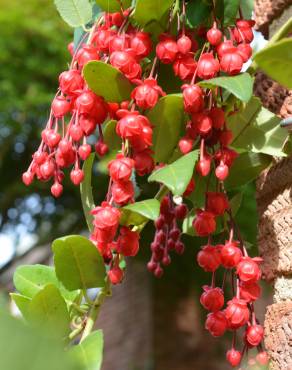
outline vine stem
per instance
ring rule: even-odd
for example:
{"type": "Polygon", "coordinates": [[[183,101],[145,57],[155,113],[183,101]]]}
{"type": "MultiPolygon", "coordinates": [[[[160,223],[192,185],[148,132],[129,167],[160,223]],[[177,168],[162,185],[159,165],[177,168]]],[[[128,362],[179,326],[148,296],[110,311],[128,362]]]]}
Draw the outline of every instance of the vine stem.
{"type": "Polygon", "coordinates": [[[89,314],[87,318],[85,327],[83,333],[81,337],[80,342],[81,343],[89,336],[94,328],[95,323],[97,320],[100,310],[100,308],[104,301],[106,297],[110,296],[111,294],[111,288],[109,279],[107,277],[105,287],[101,289],[99,293],[97,295],[89,312],[89,314]]]}

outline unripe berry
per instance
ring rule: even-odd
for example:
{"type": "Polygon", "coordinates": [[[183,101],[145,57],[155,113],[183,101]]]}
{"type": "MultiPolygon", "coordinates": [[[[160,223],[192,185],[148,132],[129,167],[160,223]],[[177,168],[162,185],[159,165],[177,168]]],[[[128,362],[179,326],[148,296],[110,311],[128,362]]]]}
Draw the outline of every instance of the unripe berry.
{"type": "Polygon", "coordinates": [[[56,97],[55,97],[52,103],[52,111],[55,117],[58,118],[64,117],[70,110],[71,108],[71,103],[63,96],[58,96],[56,97]]]}
{"type": "Polygon", "coordinates": [[[27,171],[28,172],[24,172],[22,176],[22,180],[25,185],[28,186],[32,183],[34,176],[31,172],[27,171]]]}
{"type": "Polygon", "coordinates": [[[157,265],[157,266],[154,272],[155,277],[160,278],[161,278],[163,274],[163,270],[160,265],[157,265]]]}
{"type": "Polygon", "coordinates": [[[153,261],[150,261],[149,263],[148,261],[147,268],[150,272],[154,272],[155,271],[157,267],[157,263],[153,261]]]}
{"type": "Polygon", "coordinates": [[[229,173],[229,169],[227,165],[222,162],[222,163],[218,164],[220,165],[216,167],[215,174],[217,178],[221,181],[223,181],[228,177],[229,173]]]}
{"type": "Polygon", "coordinates": [[[179,241],[175,243],[175,250],[177,254],[182,255],[184,253],[185,249],[185,245],[180,241],[179,241]]]}
{"type": "Polygon", "coordinates": [[[169,234],[169,236],[173,241],[177,241],[180,238],[181,232],[178,228],[174,228],[176,229],[172,229],[169,234]]]}
{"type": "Polygon", "coordinates": [[[98,141],[95,145],[95,150],[97,154],[101,157],[102,157],[108,153],[109,149],[106,143],[101,141],[98,141]]]}
{"type": "Polygon", "coordinates": [[[78,153],[81,159],[85,161],[90,155],[91,153],[91,146],[88,144],[84,144],[80,146],[78,150],[78,153]]]}
{"type": "Polygon", "coordinates": [[[177,219],[181,220],[185,219],[186,216],[188,212],[188,208],[185,204],[181,204],[177,206],[176,206],[174,211],[175,213],[176,220],[177,219]]]}
{"type": "Polygon", "coordinates": [[[240,364],[242,356],[241,357],[241,352],[238,351],[233,348],[227,352],[226,357],[227,360],[232,367],[236,367],[240,364]]]}
{"type": "Polygon", "coordinates": [[[264,334],[264,330],[262,326],[260,325],[251,325],[253,326],[249,326],[246,331],[246,339],[249,344],[254,347],[258,346],[261,342],[263,339],[264,334]]]}
{"type": "Polygon", "coordinates": [[[184,137],[179,140],[179,144],[178,145],[180,150],[182,154],[186,154],[190,152],[192,149],[194,142],[194,140],[190,138],[186,137],[184,137]]]}

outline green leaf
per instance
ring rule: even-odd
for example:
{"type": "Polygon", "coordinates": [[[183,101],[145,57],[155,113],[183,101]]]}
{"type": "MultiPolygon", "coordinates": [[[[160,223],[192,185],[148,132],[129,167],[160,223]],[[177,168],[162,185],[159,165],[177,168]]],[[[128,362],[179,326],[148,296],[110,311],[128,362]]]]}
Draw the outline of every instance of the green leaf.
{"type": "Polygon", "coordinates": [[[215,12],[217,17],[222,21],[225,26],[232,25],[234,24],[239,8],[240,2],[240,0],[218,0],[216,1],[216,5],[215,12]]]}
{"type": "Polygon", "coordinates": [[[184,119],[183,100],[181,95],[177,94],[178,95],[168,95],[161,98],[157,104],[147,115],[150,121],[154,125],[153,138],[153,142],[154,158],[156,162],[168,162],[177,144],[184,119]]]}
{"type": "Polygon", "coordinates": [[[254,0],[240,0],[240,7],[242,11],[244,19],[249,19],[253,16],[252,15],[254,8],[254,0]]]}
{"type": "Polygon", "coordinates": [[[204,87],[211,88],[219,86],[225,89],[238,98],[244,102],[248,102],[252,96],[254,79],[247,73],[243,73],[237,76],[223,77],[214,78],[209,80],[199,82],[199,86],[200,85],[204,87]]]}
{"type": "Polygon", "coordinates": [[[193,208],[188,214],[186,218],[184,219],[182,227],[182,232],[185,234],[192,236],[196,236],[195,230],[194,229],[192,225],[193,222],[195,218],[195,211],[193,208]]]}
{"type": "Polygon", "coordinates": [[[48,331],[51,334],[62,337],[69,334],[70,328],[70,318],[65,301],[62,296],[59,290],[53,284],[48,284],[39,292],[35,295],[31,301],[29,308],[29,321],[33,324],[48,331]]]}
{"type": "Polygon", "coordinates": [[[76,346],[71,349],[70,353],[82,367],[83,370],[100,370],[102,362],[103,352],[103,334],[101,329],[90,334],[86,339],[76,346]]]}
{"type": "Polygon", "coordinates": [[[63,238],[57,239],[53,242],[54,259],[57,277],[64,285],[68,290],[85,289],[100,287],[104,287],[106,274],[104,263],[102,258],[94,244],[85,237],[72,235],[63,238]]]}
{"type": "Polygon", "coordinates": [[[110,13],[116,12],[120,12],[121,8],[121,3],[122,5],[124,10],[130,7],[131,5],[131,0],[96,0],[96,2],[102,9],[103,10],[110,13]]]}
{"type": "Polygon", "coordinates": [[[134,203],[126,206],[121,209],[122,213],[121,224],[126,226],[133,225],[137,226],[142,224],[148,220],[155,220],[159,217],[160,207],[160,202],[156,199],[150,199],[134,203]]]}
{"type": "Polygon", "coordinates": [[[176,161],[169,165],[167,165],[160,169],[152,173],[148,180],[150,182],[158,182],[163,184],[175,195],[182,195],[185,191],[193,175],[194,169],[195,164],[198,158],[198,150],[195,150],[182,157],[176,161]]]}
{"type": "Polygon", "coordinates": [[[192,28],[196,27],[206,22],[210,16],[212,9],[212,5],[210,1],[204,0],[202,1],[193,1],[189,2],[186,8],[186,16],[188,25],[192,28]]]}
{"type": "Polygon", "coordinates": [[[291,67],[292,63],[292,38],[285,38],[265,48],[260,51],[254,56],[254,60],[259,68],[263,70],[270,77],[289,89],[292,89],[292,71],[291,67]]]}
{"type": "Polygon", "coordinates": [[[93,152],[88,159],[83,163],[84,179],[83,181],[80,185],[80,189],[82,205],[84,214],[87,224],[88,227],[91,233],[93,230],[93,222],[94,218],[91,212],[94,208],[95,206],[92,189],[92,171],[93,163],[95,158],[95,154],[93,152]]]}
{"type": "Polygon", "coordinates": [[[272,160],[272,157],[264,154],[249,152],[245,153],[241,153],[235,161],[231,169],[230,173],[228,177],[225,181],[225,186],[227,190],[239,187],[248,183],[255,179],[263,170],[269,166],[272,160]]]}
{"type": "Polygon", "coordinates": [[[122,142],[121,138],[117,135],[116,130],[117,121],[113,120],[110,120],[104,125],[103,130],[104,142],[108,145],[109,149],[113,150],[117,150],[121,148],[122,144],[122,142]]]}
{"type": "Polygon", "coordinates": [[[233,196],[229,203],[231,210],[233,216],[235,216],[239,210],[242,202],[243,196],[242,192],[238,192],[237,194],[233,196]]]}
{"type": "Polygon", "coordinates": [[[69,304],[75,300],[79,293],[78,291],[69,292],[58,280],[56,276],[55,269],[52,267],[36,264],[38,265],[23,265],[18,267],[15,272],[13,279],[15,287],[19,293],[25,297],[32,298],[39,292],[48,284],[52,284],[60,290],[62,295],[69,304]]]}
{"type": "Polygon", "coordinates": [[[233,147],[258,153],[263,153],[275,156],[286,156],[286,154],[282,151],[288,136],[288,131],[280,127],[280,118],[263,107],[260,99],[253,97],[245,107],[245,109],[238,113],[227,118],[227,122],[228,128],[232,130],[234,137],[232,144],[233,147]]]}
{"type": "Polygon", "coordinates": [[[103,62],[99,61],[92,61],[87,63],[83,69],[83,74],[86,81],[90,89],[98,95],[104,97],[105,100],[109,102],[116,102],[118,103],[130,99],[131,91],[133,90],[133,86],[125,76],[117,69],[103,62]]]}
{"type": "Polygon", "coordinates": [[[57,9],[64,21],[68,23],[72,27],[78,27],[86,24],[91,21],[92,17],[92,7],[89,0],[54,0],[55,6],[56,4],[57,9]]]}
{"type": "Polygon", "coordinates": [[[11,298],[14,302],[25,320],[28,320],[29,316],[29,308],[31,300],[31,299],[22,295],[14,293],[10,293],[10,296],[11,298]]]}
{"type": "Polygon", "coordinates": [[[155,20],[160,21],[163,17],[170,9],[174,1],[175,0],[136,0],[135,12],[133,16],[136,22],[138,22],[140,26],[145,26],[151,21],[155,20]]]}
{"type": "Polygon", "coordinates": [[[1,329],[0,334],[1,362],[1,368],[7,370],[81,370],[81,367],[74,361],[68,355],[60,344],[60,342],[46,336],[35,329],[23,324],[20,320],[15,319],[9,316],[5,313],[2,313],[0,317],[0,325],[1,329]]]}

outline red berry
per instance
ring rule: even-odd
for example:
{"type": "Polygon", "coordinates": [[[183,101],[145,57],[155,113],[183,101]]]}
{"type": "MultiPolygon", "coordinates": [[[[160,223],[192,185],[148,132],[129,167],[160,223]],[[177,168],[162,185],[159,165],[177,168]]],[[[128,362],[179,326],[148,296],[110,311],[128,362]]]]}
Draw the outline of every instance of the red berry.
{"type": "Polygon", "coordinates": [[[192,41],[188,36],[184,35],[183,35],[177,40],[177,44],[178,52],[179,52],[183,54],[186,54],[191,51],[192,47],[192,41]]]}
{"type": "Polygon", "coordinates": [[[217,28],[216,24],[210,29],[209,29],[206,36],[207,36],[207,39],[211,45],[216,46],[221,42],[222,36],[222,32],[217,28]]]}
{"type": "Polygon", "coordinates": [[[133,157],[134,161],[135,169],[136,170],[138,175],[141,176],[151,173],[154,168],[155,164],[152,155],[151,151],[146,149],[147,150],[141,151],[143,152],[134,153],[133,157]]]}
{"type": "Polygon", "coordinates": [[[111,161],[108,166],[110,177],[115,181],[126,181],[130,180],[132,173],[132,172],[134,165],[134,160],[130,158],[124,157],[123,154],[118,154],[116,159],[111,161]]]}
{"type": "Polygon", "coordinates": [[[261,293],[261,289],[258,283],[248,283],[240,282],[240,297],[243,301],[244,300],[249,303],[255,301],[260,297],[261,293]]]}
{"type": "Polygon", "coordinates": [[[71,103],[63,96],[58,96],[56,97],[55,97],[52,103],[52,111],[55,117],[58,118],[64,117],[70,111],[71,107],[71,103]]]}
{"type": "Polygon", "coordinates": [[[83,45],[83,47],[79,49],[76,55],[76,59],[80,68],[83,68],[84,65],[90,61],[95,60],[99,60],[99,52],[97,48],[93,46],[89,45],[83,45]]]}
{"type": "Polygon", "coordinates": [[[204,103],[203,96],[203,92],[201,88],[197,85],[183,85],[182,87],[183,91],[184,107],[186,112],[189,113],[196,113],[202,110],[203,108],[204,103]]]}
{"type": "Polygon", "coordinates": [[[202,79],[210,79],[216,76],[220,69],[220,65],[217,59],[215,59],[212,53],[205,53],[203,54],[202,54],[198,62],[197,71],[198,76],[202,79]]]}
{"type": "Polygon", "coordinates": [[[115,285],[121,283],[123,279],[124,275],[123,270],[119,267],[114,267],[108,272],[108,276],[112,284],[115,285]]]}
{"type": "Polygon", "coordinates": [[[240,364],[242,356],[241,357],[241,352],[238,351],[233,348],[227,352],[226,357],[227,360],[232,367],[236,367],[240,364]]]}
{"type": "Polygon", "coordinates": [[[91,146],[88,144],[84,144],[80,146],[78,150],[78,153],[81,159],[85,161],[90,155],[91,153],[91,146]]]}
{"type": "Polygon", "coordinates": [[[84,85],[84,81],[79,71],[71,69],[72,70],[65,71],[60,74],[59,78],[59,82],[60,88],[63,94],[70,95],[74,95],[80,93],[82,90],[84,85]]]}
{"type": "Polygon", "coordinates": [[[251,325],[253,326],[249,326],[246,331],[246,339],[249,344],[254,347],[258,346],[261,342],[263,339],[264,334],[264,330],[262,326],[260,325],[251,325]]]}
{"type": "Polygon", "coordinates": [[[169,64],[173,63],[176,57],[178,52],[178,48],[177,43],[173,40],[171,36],[164,34],[159,37],[161,41],[157,44],[156,49],[156,54],[158,58],[161,62],[165,64],[169,64]]]}
{"type": "Polygon", "coordinates": [[[139,237],[140,239],[139,233],[132,231],[128,228],[123,226],[120,230],[120,235],[117,241],[117,246],[116,248],[117,252],[122,254],[127,257],[130,256],[134,256],[138,253],[139,249],[139,237]]]}
{"type": "Polygon", "coordinates": [[[181,205],[177,205],[174,210],[176,219],[182,220],[185,219],[186,216],[188,212],[188,206],[187,208],[186,204],[179,204],[181,205]]]}
{"type": "Polygon", "coordinates": [[[221,131],[219,137],[219,141],[223,146],[227,146],[230,145],[233,140],[233,134],[231,130],[224,130],[226,131],[221,131]]]}
{"type": "Polygon", "coordinates": [[[63,191],[63,186],[59,182],[55,182],[52,186],[51,188],[51,192],[53,196],[57,198],[60,197],[63,191]]]}
{"type": "Polygon", "coordinates": [[[237,47],[237,52],[242,58],[244,62],[246,62],[251,58],[252,54],[252,49],[250,45],[245,43],[241,44],[240,43],[237,47]]]}
{"type": "Polygon", "coordinates": [[[246,43],[250,43],[252,42],[254,37],[252,28],[249,26],[239,27],[239,26],[233,30],[233,36],[235,39],[237,43],[245,42],[246,43]]]}
{"type": "Polygon", "coordinates": [[[242,253],[240,249],[239,249],[237,245],[239,243],[235,242],[228,242],[222,247],[221,251],[221,255],[222,265],[226,268],[233,268],[237,266],[240,261],[242,257],[242,253]]]}
{"type": "Polygon", "coordinates": [[[203,306],[203,307],[209,311],[213,312],[217,312],[218,311],[223,307],[224,303],[224,297],[223,292],[221,288],[214,288],[206,286],[203,287],[204,293],[202,294],[200,298],[200,302],[203,306]]]}
{"type": "Polygon", "coordinates": [[[209,134],[212,129],[212,121],[210,117],[207,114],[203,113],[193,113],[192,116],[192,121],[196,130],[201,136],[205,136],[209,134]]]}
{"type": "Polygon", "coordinates": [[[163,270],[160,265],[157,265],[157,266],[154,272],[155,277],[160,278],[161,278],[163,274],[163,270]]]}
{"type": "Polygon", "coordinates": [[[118,181],[120,182],[114,182],[111,189],[112,191],[112,195],[115,203],[119,205],[124,205],[128,203],[133,200],[135,191],[134,192],[134,187],[132,182],[130,181],[122,182],[118,181]]]}
{"type": "Polygon", "coordinates": [[[260,268],[258,259],[254,259],[249,257],[243,257],[240,263],[238,264],[237,269],[237,273],[241,281],[245,282],[246,283],[250,283],[257,282],[261,277],[261,270],[260,268]]]}
{"type": "Polygon", "coordinates": [[[223,193],[212,192],[208,192],[206,195],[207,199],[207,210],[215,214],[216,215],[223,215],[226,210],[229,209],[229,205],[228,200],[225,194],[223,193]]]}
{"type": "Polygon", "coordinates": [[[199,160],[196,166],[196,170],[200,175],[205,177],[206,176],[210,173],[212,159],[210,155],[205,154],[204,157],[199,160]]]}
{"type": "Polygon", "coordinates": [[[69,135],[71,136],[74,141],[79,142],[83,137],[83,131],[79,125],[77,124],[73,125],[72,125],[69,130],[69,135]]]}
{"type": "Polygon", "coordinates": [[[192,178],[189,183],[183,195],[185,197],[186,197],[193,193],[193,192],[195,188],[195,182],[194,178],[192,178]]]}
{"type": "Polygon", "coordinates": [[[212,336],[217,337],[218,337],[222,336],[225,332],[227,328],[227,321],[224,312],[220,311],[212,313],[208,313],[207,319],[205,323],[205,328],[210,332],[212,336]]]}
{"type": "Polygon", "coordinates": [[[78,169],[73,169],[70,174],[71,181],[72,181],[74,185],[78,185],[82,182],[84,178],[84,174],[83,170],[76,168],[78,169]]]}
{"type": "Polygon", "coordinates": [[[120,35],[118,34],[114,36],[110,39],[109,45],[109,49],[110,53],[112,53],[116,51],[123,51],[130,48],[130,36],[124,33],[120,35]]]}
{"type": "Polygon", "coordinates": [[[152,46],[152,42],[149,34],[145,32],[138,32],[132,37],[131,42],[131,47],[137,56],[141,58],[146,57],[151,51],[152,46]]]}
{"type": "Polygon", "coordinates": [[[156,80],[152,78],[147,78],[149,79],[144,80],[144,82],[133,90],[131,95],[132,99],[135,99],[136,104],[142,109],[150,109],[154,107],[157,103],[158,100],[160,96],[165,95],[165,94],[162,90],[157,84],[156,80]]]}
{"type": "Polygon", "coordinates": [[[54,162],[51,160],[47,160],[47,161],[43,163],[40,167],[40,172],[42,176],[45,180],[49,179],[54,174],[55,168],[54,162]]]}
{"type": "Polygon", "coordinates": [[[269,357],[267,353],[268,352],[263,351],[263,352],[258,353],[256,357],[256,361],[261,365],[266,366],[264,365],[268,365],[269,361],[269,357]]]}
{"type": "Polygon", "coordinates": [[[34,177],[33,173],[32,173],[28,171],[26,172],[24,172],[22,176],[22,180],[25,185],[28,186],[32,183],[34,177]]]}
{"type": "Polygon", "coordinates": [[[223,163],[220,163],[218,167],[216,168],[215,173],[216,177],[221,181],[223,181],[228,177],[229,173],[229,169],[227,165],[223,163]]]}
{"type": "Polygon", "coordinates": [[[217,51],[219,58],[223,58],[221,57],[227,52],[232,52],[236,51],[236,49],[231,40],[227,40],[219,44],[217,48],[217,51]]]}
{"type": "Polygon", "coordinates": [[[248,308],[246,302],[237,298],[233,298],[233,299],[227,302],[227,307],[225,311],[226,318],[228,322],[228,326],[230,329],[235,330],[243,326],[248,322],[250,315],[249,309],[248,308]]]}
{"type": "Polygon", "coordinates": [[[208,112],[209,117],[211,118],[213,127],[216,129],[220,129],[224,126],[225,120],[225,114],[222,108],[214,107],[208,112]]]}
{"type": "Polygon", "coordinates": [[[116,208],[112,206],[105,202],[103,202],[101,206],[95,208],[92,212],[94,216],[94,222],[95,230],[96,234],[94,235],[99,243],[107,243],[112,241],[116,233],[119,223],[121,212],[116,208]]]}
{"type": "Polygon", "coordinates": [[[221,70],[230,75],[237,75],[241,71],[243,64],[243,60],[239,53],[231,51],[232,52],[228,52],[224,53],[220,61],[221,70]]]}
{"type": "Polygon", "coordinates": [[[202,248],[202,250],[198,253],[197,257],[197,261],[200,267],[204,269],[207,272],[213,272],[217,270],[221,263],[220,250],[220,248],[209,245],[207,245],[202,248]]]}
{"type": "Polygon", "coordinates": [[[215,232],[216,228],[216,223],[214,214],[210,212],[201,210],[198,210],[197,213],[196,217],[193,222],[193,226],[195,230],[197,235],[202,237],[207,236],[215,232]]]}
{"type": "Polygon", "coordinates": [[[179,54],[173,64],[173,68],[174,74],[184,81],[185,80],[190,80],[193,76],[195,72],[197,67],[197,63],[194,59],[193,55],[191,54],[179,54]]]}
{"type": "Polygon", "coordinates": [[[194,142],[194,140],[190,138],[186,137],[184,137],[179,140],[179,144],[178,145],[180,150],[182,154],[186,154],[190,152],[192,149],[194,142]]]}
{"type": "Polygon", "coordinates": [[[76,108],[79,114],[91,114],[93,110],[94,106],[96,102],[96,96],[93,92],[87,91],[85,92],[84,92],[78,96],[75,102],[76,108]]]}
{"type": "Polygon", "coordinates": [[[95,150],[97,154],[101,157],[102,157],[107,154],[109,150],[108,146],[105,142],[99,141],[95,144],[95,150]]]}

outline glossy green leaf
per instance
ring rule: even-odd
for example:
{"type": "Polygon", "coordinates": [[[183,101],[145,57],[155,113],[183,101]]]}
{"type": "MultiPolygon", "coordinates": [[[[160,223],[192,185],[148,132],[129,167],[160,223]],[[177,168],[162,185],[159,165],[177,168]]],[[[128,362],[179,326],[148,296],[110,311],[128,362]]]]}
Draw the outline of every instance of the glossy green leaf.
{"type": "Polygon", "coordinates": [[[243,199],[243,195],[241,191],[235,195],[233,196],[229,202],[229,203],[231,210],[233,216],[235,216],[239,210],[243,199]]]}
{"type": "Polygon", "coordinates": [[[129,100],[133,86],[125,76],[119,71],[115,68],[110,65],[100,61],[92,61],[87,63],[83,69],[83,74],[86,81],[90,89],[100,96],[104,97],[105,100],[109,102],[121,102],[125,100],[129,100]]]}
{"type": "Polygon", "coordinates": [[[95,158],[95,154],[92,153],[88,159],[83,163],[84,179],[83,181],[80,185],[80,189],[82,205],[84,214],[87,224],[88,227],[91,232],[93,231],[93,216],[91,213],[95,206],[93,195],[92,186],[92,171],[93,163],[95,158]]]}
{"type": "Polygon", "coordinates": [[[240,0],[240,7],[242,11],[244,19],[251,19],[254,8],[254,0],[240,0]]]}
{"type": "Polygon", "coordinates": [[[14,293],[10,293],[10,296],[11,298],[14,302],[25,320],[28,320],[29,316],[29,308],[31,300],[31,299],[22,295],[14,293]]]}
{"type": "Polygon", "coordinates": [[[177,94],[178,95],[168,95],[160,99],[156,106],[147,114],[150,121],[154,126],[153,137],[153,145],[152,150],[154,150],[154,158],[156,162],[168,162],[178,142],[180,133],[184,119],[183,100],[181,95],[177,94]]]}
{"type": "Polygon", "coordinates": [[[100,370],[102,362],[103,352],[103,334],[101,329],[90,334],[86,339],[76,346],[72,348],[70,352],[74,359],[82,366],[83,370],[100,370]]]}
{"type": "Polygon", "coordinates": [[[187,23],[191,28],[196,27],[204,23],[209,19],[212,9],[212,5],[211,1],[205,0],[201,0],[203,1],[192,1],[188,3],[186,10],[187,23]]]}
{"type": "Polygon", "coordinates": [[[72,27],[78,27],[86,24],[91,21],[92,17],[92,7],[89,0],[54,0],[56,6],[58,11],[63,19],[72,27]]]}
{"type": "Polygon", "coordinates": [[[69,334],[70,330],[70,318],[69,313],[67,309],[66,303],[61,294],[59,290],[53,284],[48,284],[39,292],[33,297],[29,306],[29,322],[36,326],[46,330],[51,334],[55,336],[63,337],[69,334]]]}
{"type": "Polygon", "coordinates": [[[222,87],[242,101],[247,103],[251,98],[252,96],[254,79],[247,73],[242,73],[237,76],[223,77],[219,77],[204,81],[199,82],[199,85],[204,86],[202,87],[212,88],[217,86],[222,87]]]}
{"type": "Polygon", "coordinates": [[[32,298],[39,292],[48,284],[52,284],[60,290],[62,295],[69,304],[75,300],[79,293],[78,291],[69,292],[58,280],[56,276],[55,269],[52,267],[41,265],[35,264],[37,265],[23,265],[18,267],[15,272],[13,279],[15,287],[19,293],[25,297],[32,298]]]}
{"type": "Polygon", "coordinates": [[[148,220],[155,220],[159,217],[160,207],[160,202],[156,199],[149,199],[143,201],[134,203],[126,206],[122,208],[121,224],[126,226],[133,225],[137,226],[142,224],[148,220]]]}
{"type": "Polygon", "coordinates": [[[117,135],[116,130],[117,121],[113,120],[110,120],[104,125],[103,130],[103,134],[105,143],[108,145],[109,149],[114,150],[120,150],[122,145],[122,141],[120,137],[117,135]]]}
{"type": "Polygon", "coordinates": [[[57,239],[53,242],[54,259],[57,277],[64,285],[68,290],[85,289],[100,287],[104,287],[106,274],[103,260],[97,249],[93,243],[83,236],[72,235],[63,238],[57,239]]]}
{"type": "Polygon", "coordinates": [[[131,0],[96,0],[96,2],[102,9],[103,10],[110,13],[117,12],[119,12],[121,9],[121,4],[123,7],[123,9],[128,9],[131,5],[131,0]]]}
{"type": "Polygon", "coordinates": [[[225,26],[232,25],[234,24],[239,8],[240,2],[240,0],[217,0],[216,3],[216,9],[215,7],[216,16],[222,21],[225,26]]]}
{"type": "Polygon", "coordinates": [[[157,21],[161,20],[163,16],[167,13],[173,4],[174,0],[136,0],[136,4],[135,11],[133,16],[136,22],[138,22],[140,26],[145,26],[151,21],[155,20],[157,21]]]}
{"type": "Polygon", "coordinates": [[[229,117],[227,121],[228,128],[232,130],[234,138],[232,144],[232,146],[236,148],[254,152],[263,153],[276,156],[285,156],[283,149],[288,136],[288,131],[280,127],[280,118],[263,107],[260,99],[253,97],[242,111],[229,117]]]}
{"type": "Polygon", "coordinates": [[[0,319],[0,325],[1,329],[0,334],[1,360],[1,369],[6,370],[84,370],[77,362],[72,360],[67,353],[63,350],[63,346],[60,345],[60,340],[56,341],[45,336],[35,329],[23,324],[20,320],[15,319],[1,312],[0,319]]]}
{"type": "Polygon", "coordinates": [[[248,183],[255,179],[263,170],[269,166],[272,160],[272,157],[264,154],[258,153],[248,152],[240,154],[236,160],[231,168],[230,173],[228,177],[225,181],[225,188],[228,190],[239,187],[248,183]]]}
{"type": "Polygon", "coordinates": [[[182,195],[185,191],[193,175],[194,167],[196,162],[198,158],[198,150],[195,150],[182,157],[176,161],[169,165],[167,165],[160,169],[152,173],[148,180],[150,182],[158,182],[163,184],[175,195],[182,195]]]}
{"type": "Polygon", "coordinates": [[[254,60],[259,68],[263,70],[270,77],[289,89],[292,89],[292,71],[291,67],[292,63],[292,38],[285,38],[273,44],[268,46],[260,51],[254,56],[254,60]]]}

